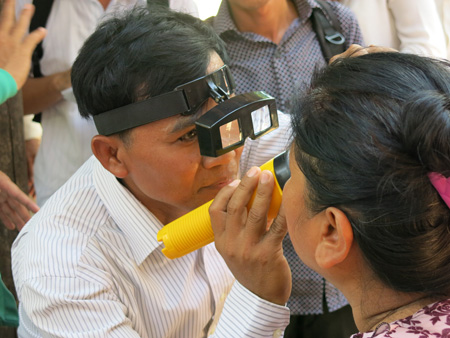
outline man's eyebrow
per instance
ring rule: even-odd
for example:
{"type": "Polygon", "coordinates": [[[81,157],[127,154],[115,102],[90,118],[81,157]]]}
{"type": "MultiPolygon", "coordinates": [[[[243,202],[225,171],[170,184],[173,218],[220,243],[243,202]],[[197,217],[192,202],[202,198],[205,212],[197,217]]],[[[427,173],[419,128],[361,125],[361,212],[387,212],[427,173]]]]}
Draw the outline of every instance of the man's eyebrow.
{"type": "Polygon", "coordinates": [[[176,133],[190,126],[194,126],[195,122],[198,118],[198,114],[192,114],[194,115],[185,116],[181,116],[177,121],[170,132],[172,133],[176,133]]]}

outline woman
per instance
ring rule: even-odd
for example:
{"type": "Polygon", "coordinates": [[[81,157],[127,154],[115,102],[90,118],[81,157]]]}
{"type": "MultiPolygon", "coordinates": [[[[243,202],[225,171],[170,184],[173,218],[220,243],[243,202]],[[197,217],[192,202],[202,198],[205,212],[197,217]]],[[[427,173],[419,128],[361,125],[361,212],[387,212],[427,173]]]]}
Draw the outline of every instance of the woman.
{"type": "Polygon", "coordinates": [[[290,151],[291,178],[283,190],[283,211],[266,232],[266,212],[274,178],[267,172],[254,168],[239,182],[234,182],[219,193],[210,209],[217,247],[238,281],[258,298],[265,299],[275,304],[284,305],[290,292],[288,267],[282,254],[281,243],[287,225],[295,250],[302,260],[341,290],[350,303],[359,332],[353,338],[384,337],[450,337],[450,178],[450,64],[420,56],[397,53],[377,53],[350,58],[340,58],[316,75],[308,92],[299,99],[293,114],[294,141],[290,151]],[[257,184],[259,193],[248,214],[245,206],[257,184]]]}

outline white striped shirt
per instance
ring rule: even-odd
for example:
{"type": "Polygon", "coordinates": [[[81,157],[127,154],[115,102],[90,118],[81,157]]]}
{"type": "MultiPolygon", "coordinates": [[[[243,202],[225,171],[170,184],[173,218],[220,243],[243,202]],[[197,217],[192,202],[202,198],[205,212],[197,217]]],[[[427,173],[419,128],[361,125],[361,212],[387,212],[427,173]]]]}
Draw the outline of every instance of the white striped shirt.
{"type": "MultiPolygon", "coordinates": [[[[20,326],[18,332],[21,337],[204,337],[215,332],[216,337],[272,337],[273,333],[287,325],[289,318],[289,309],[260,300],[236,283],[224,314],[224,321],[215,329],[225,300],[235,280],[213,244],[174,260],[167,259],[161,252],[163,245],[156,240],[157,233],[164,225],[106,170],[95,157],[91,157],[57,193],[52,196],[44,206],[21,231],[12,248],[12,260],[14,279],[19,299],[20,326]]],[[[279,129],[258,140],[246,143],[243,153],[243,171],[253,165],[261,164],[286,148],[290,137],[289,118],[281,113],[279,129]]]]}

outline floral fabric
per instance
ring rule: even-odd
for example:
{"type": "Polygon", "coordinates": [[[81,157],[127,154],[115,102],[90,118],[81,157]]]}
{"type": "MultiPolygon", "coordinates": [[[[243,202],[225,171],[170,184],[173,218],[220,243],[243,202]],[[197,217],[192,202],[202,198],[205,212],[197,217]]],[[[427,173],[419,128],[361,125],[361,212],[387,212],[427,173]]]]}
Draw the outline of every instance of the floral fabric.
{"type": "Polygon", "coordinates": [[[450,299],[440,301],[427,306],[417,312],[413,315],[389,324],[385,323],[380,324],[375,331],[355,334],[350,338],[402,338],[406,337],[415,338],[450,338],[450,299]]]}

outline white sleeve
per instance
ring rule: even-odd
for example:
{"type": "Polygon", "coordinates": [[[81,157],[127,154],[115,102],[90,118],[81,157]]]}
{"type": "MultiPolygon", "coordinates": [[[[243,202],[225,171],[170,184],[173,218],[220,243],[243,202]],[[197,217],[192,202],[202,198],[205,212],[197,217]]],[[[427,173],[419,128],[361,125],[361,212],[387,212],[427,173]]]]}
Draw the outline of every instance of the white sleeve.
{"type": "Polygon", "coordinates": [[[236,338],[245,337],[247,338],[282,337],[285,327],[289,324],[290,312],[287,307],[272,303],[260,298],[251,292],[236,281],[233,285],[230,293],[227,298],[217,326],[210,337],[213,338],[227,338],[232,337],[236,338]]]}
{"type": "Polygon", "coordinates": [[[445,39],[446,40],[447,52],[447,59],[449,59],[450,61],[450,0],[435,0],[437,6],[438,12],[440,15],[441,23],[443,27],[445,39]]]}
{"type": "Polygon", "coordinates": [[[27,115],[23,117],[24,129],[24,135],[25,141],[27,141],[33,139],[40,139],[42,136],[42,127],[40,123],[34,122],[33,123],[33,119],[34,115],[27,115]]]}
{"type": "Polygon", "coordinates": [[[442,58],[446,56],[446,49],[444,33],[440,20],[435,1],[425,0],[388,0],[388,5],[392,13],[395,23],[395,25],[400,43],[400,51],[402,52],[442,58]]]}
{"type": "Polygon", "coordinates": [[[132,328],[131,320],[126,315],[126,308],[105,285],[90,283],[79,278],[43,277],[38,277],[25,281],[19,290],[20,296],[19,316],[20,320],[19,332],[21,337],[67,337],[90,338],[112,337],[121,338],[140,338],[139,334],[132,328]]]}

